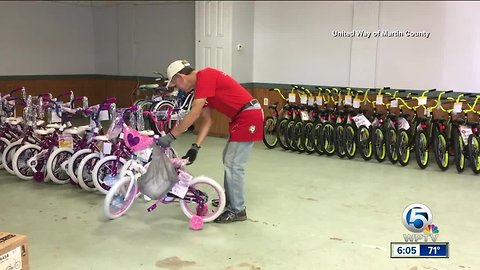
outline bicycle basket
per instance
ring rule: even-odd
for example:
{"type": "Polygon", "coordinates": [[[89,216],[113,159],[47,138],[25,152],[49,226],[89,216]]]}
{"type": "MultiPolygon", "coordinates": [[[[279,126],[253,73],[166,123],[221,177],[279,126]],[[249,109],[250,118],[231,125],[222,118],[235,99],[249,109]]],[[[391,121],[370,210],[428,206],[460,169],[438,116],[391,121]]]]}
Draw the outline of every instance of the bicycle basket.
{"type": "Polygon", "coordinates": [[[138,180],[138,184],[140,189],[142,193],[153,199],[159,199],[166,195],[173,187],[178,180],[177,173],[173,165],[168,158],[163,150],[158,147],[154,147],[152,156],[153,156],[146,173],[140,176],[138,180]]]}

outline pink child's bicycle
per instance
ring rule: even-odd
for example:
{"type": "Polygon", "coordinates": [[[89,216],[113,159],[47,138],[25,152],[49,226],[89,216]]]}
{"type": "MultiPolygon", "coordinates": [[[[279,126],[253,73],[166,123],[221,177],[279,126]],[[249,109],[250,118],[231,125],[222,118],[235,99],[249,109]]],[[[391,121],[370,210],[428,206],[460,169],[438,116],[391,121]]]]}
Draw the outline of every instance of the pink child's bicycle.
{"type": "MultiPolygon", "coordinates": [[[[184,214],[192,221],[201,218],[203,222],[210,222],[217,218],[223,211],[225,207],[226,201],[224,190],[221,185],[211,178],[204,176],[193,177],[186,169],[187,159],[170,158],[178,176],[178,181],[173,184],[169,192],[160,198],[151,198],[157,201],[146,210],[149,212],[153,211],[159,203],[166,204],[178,202],[184,214]]],[[[125,214],[132,205],[134,201],[141,193],[139,186],[137,181],[142,174],[146,173],[151,160],[152,146],[157,147],[153,142],[160,137],[157,135],[153,138],[139,134],[125,125],[122,131],[125,137],[139,137],[133,141],[138,145],[144,145],[140,147],[132,148],[134,154],[132,159],[127,161],[123,166],[120,173],[120,177],[110,189],[105,197],[104,206],[104,213],[107,218],[111,219],[115,219],[125,214]]],[[[171,152],[168,148],[162,149],[162,151],[171,152]]]]}

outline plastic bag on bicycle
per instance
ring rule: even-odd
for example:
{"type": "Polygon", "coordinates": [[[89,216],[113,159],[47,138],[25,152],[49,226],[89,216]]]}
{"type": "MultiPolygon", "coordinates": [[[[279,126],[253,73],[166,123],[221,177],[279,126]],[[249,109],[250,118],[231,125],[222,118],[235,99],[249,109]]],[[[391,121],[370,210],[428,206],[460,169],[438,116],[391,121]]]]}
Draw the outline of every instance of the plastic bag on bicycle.
{"type": "Polygon", "coordinates": [[[155,146],[153,150],[152,159],[147,170],[145,174],[141,175],[138,180],[138,184],[141,192],[149,197],[153,199],[159,199],[166,195],[172,188],[178,180],[178,176],[174,166],[161,148],[155,146]]]}

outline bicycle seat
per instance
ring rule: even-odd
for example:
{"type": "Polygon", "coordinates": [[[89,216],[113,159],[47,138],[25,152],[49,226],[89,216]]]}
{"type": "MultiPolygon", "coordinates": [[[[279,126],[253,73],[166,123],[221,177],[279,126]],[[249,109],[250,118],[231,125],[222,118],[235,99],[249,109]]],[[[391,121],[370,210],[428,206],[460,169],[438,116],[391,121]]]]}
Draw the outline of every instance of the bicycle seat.
{"type": "Polygon", "coordinates": [[[427,122],[428,120],[428,118],[426,117],[421,116],[423,117],[419,117],[417,121],[420,122],[427,122]]]}
{"type": "Polygon", "coordinates": [[[344,116],[345,114],[344,110],[338,110],[336,113],[336,115],[340,116],[344,116]]]}
{"type": "Polygon", "coordinates": [[[277,104],[271,104],[273,105],[269,105],[268,108],[275,109],[277,108],[277,104]]]}
{"type": "Polygon", "coordinates": [[[78,128],[79,132],[82,132],[89,131],[93,128],[88,125],[83,125],[85,126],[79,126],[78,128]]]}
{"type": "Polygon", "coordinates": [[[81,131],[76,128],[70,128],[72,129],[67,129],[62,132],[64,133],[74,135],[78,135],[80,132],[81,131]]]}
{"type": "Polygon", "coordinates": [[[37,126],[41,126],[45,124],[45,121],[41,120],[38,120],[36,124],[37,126]]]}
{"type": "Polygon", "coordinates": [[[375,112],[374,115],[376,117],[381,117],[382,115],[382,113],[380,112],[375,112]]]}
{"type": "Polygon", "coordinates": [[[49,124],[45,127],[49,129],[51,128],[55,129],[59,129],[62,128],[62,125],[54,123],[55,124],[49,124]]]}
{"type": "Polygon", "coordinates": [[[144,131],[139,131],[140,134],[146,136],[153,136],[155,134],[153,130],[142,130],[144,131]]]}
{"type": "Polygon", "coordinates": [[[408,120],[410,116],[409,114],[405,113],[400,113],[400,117],[404,117],[403,118],[408,120]]]}
{"type": "Polygon", "coordinates": [[[436,123],[446,123],[447,121],[447,119],[442,118],[439,118],[432,120],[436,123]]]}
{"type": "Polygon", "coordinates": [[[93,139],[97,141],[108,141],[108,139],[106,135],[97,135],[99,136],[95,136],[93,139]]]}
{"type": "Polygon", "coordinates": [[[456,119],[452,121],[454,124],[461,125],[465,124],[465,119],[463,118],[460,118],[456,119]]]}
{"type": "Polygon", "coordinates": [[[53,128],[49,128],[45,129],[38,129],[34,130],[34,133],[40,135],[44,136],[45,135],[53,133],[56,130],[53,128]]]}
{"type": "Polygon", "coordinates": [[[398,116],[395,114],[389,113],[387,116],[388,119],[394,120],[398,119],[398,116]]]}
{"type": "Polygon", "coordinates": [[[21,117],[9,117],[5,119],[5,122],[7,122],[13,125],[17,125],[23,121],[23,118],[21,117]]]}
{"type": "Polygon", "coordinates": [[[480,125],[480,123],[478,122],[469,122],[469,124],[471,127],[478,128],[480,125]]]}
{"type": "Polygon", "coordinates": [[[349,107],[345,109],[345,111],[347,114],[351,114],[354,110],[353,108],[349,107]]]}

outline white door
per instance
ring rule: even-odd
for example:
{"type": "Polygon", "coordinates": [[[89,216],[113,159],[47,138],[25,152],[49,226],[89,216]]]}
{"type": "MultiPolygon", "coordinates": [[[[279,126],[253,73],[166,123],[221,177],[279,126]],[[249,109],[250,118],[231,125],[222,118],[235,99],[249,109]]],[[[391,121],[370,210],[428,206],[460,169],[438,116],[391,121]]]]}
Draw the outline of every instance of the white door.
{"type": "Polygon", "coordinates": [[[233,1],[196,1],[196,47],[195,68],[200,69],[208,66],[219,69],[226,73],[231,75],[232,65],[232,15],[233,1]]]}

